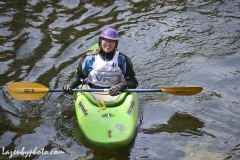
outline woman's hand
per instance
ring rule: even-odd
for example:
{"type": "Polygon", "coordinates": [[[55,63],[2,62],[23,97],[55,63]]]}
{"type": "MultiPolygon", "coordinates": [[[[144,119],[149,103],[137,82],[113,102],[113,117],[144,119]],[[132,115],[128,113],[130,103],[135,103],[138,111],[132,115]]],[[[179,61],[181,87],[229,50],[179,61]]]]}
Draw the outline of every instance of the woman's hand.
{"type": "Polygon", "coordinates": [[[73,94],[72,88],[71,85],[67,84],[69,85],[64,86],[63,88],[63,92],[66,94],[73,94]]]}
{"type": "Polygon", "coordinates": [[[127,88],[127,85],[124,83],[119,83],[115,85],[114,85],[109,89],[109,93],[111,96],[115,96],[121,93],[122,91],[123,90],[127,88]]]}

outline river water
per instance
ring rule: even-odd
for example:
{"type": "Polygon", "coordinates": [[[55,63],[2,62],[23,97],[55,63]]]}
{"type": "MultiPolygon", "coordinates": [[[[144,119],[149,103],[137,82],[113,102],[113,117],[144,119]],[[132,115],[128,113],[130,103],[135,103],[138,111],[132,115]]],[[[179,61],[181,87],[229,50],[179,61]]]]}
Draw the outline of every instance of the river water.
{"type": "Polygon", "coordinates": [[[0,0],[0,132],[0,146],[1,150],[0,159],[20,159],[25,156],[29,159],[94,159],[98,160],[115,159],[184,159],[240,159],[240,86],[240,0],[171,0],[167,1],[153,0],[82,0],[10,0],[0,0]],[[113,27],[120,33],[119,50],[129,56],[132,60],[139,84],[138,88],[158,88],[172,86],[202,86],[204,91],[194,96],[175,96],[164,93],[139,93],[139,116],[135,135],[130,145],[115,151],[106,151],[95,148],[87,144],[83,138],[78,126],[73,106],[73,96],[57,93],[49,93],[41,99],[32,101],[19,101],[12,98],[7,91],[6,85],[14,81],[18,82],[27,81],[40,83],[50,88],[60,88],[70,80],[79,62],[80,54],[86,51],[88,47],[97,42],[100,31],[106,27],[113,27]],[[34,151],[44,150],[56,154],[43,154],[21,155],[22,151],[34,151]],[[15,150],[15,154],[9,154],[15,150]]]}

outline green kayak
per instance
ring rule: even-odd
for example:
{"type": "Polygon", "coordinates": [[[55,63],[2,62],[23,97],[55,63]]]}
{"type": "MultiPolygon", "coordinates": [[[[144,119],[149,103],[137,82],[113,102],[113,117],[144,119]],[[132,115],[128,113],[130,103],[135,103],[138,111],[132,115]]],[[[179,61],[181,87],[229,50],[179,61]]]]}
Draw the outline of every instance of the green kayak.
{"type": "MultiPolygon", "coordinates": [[[[117,149],[128,145],[131,141],[134,135],[137,121],[138,113],[138,100],[136,92],[124,92],[117,96],[111,96],[106,92],[74,92],[75,109],[79,126],[87,142],[93,146],[98,148],[105,149],[117,149]]],[[[89,50],[94,50],[98,45],[96,44],[89,48],[89,50]]],[[[89,85],[84,85],[80,88],[86,89],[90,89],[89,85]]]]}

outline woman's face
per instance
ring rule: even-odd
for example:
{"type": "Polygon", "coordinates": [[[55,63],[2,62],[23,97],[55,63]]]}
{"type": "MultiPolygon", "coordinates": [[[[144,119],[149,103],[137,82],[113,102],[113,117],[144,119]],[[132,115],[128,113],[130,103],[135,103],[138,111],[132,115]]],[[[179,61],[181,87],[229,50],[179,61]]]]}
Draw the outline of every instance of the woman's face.
{"type": "Polygon", "coordinates": [[[115,48],[116,46],[116,42],[113,40],[111,40],[103,38],[101,42],[101,46],[103,50],[107,53],[108,53],[112,52],[115,48]]]}

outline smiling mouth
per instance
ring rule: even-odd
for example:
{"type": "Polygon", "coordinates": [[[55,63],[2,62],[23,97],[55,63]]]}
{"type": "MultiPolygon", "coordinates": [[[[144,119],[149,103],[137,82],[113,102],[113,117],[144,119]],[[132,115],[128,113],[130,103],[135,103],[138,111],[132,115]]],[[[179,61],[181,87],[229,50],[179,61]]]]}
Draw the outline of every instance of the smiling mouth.
{"type": "Polygon", "coordinates": [[[105,46],[105,49],[111,49],[111,47],[109,46],[105,46]]]}

